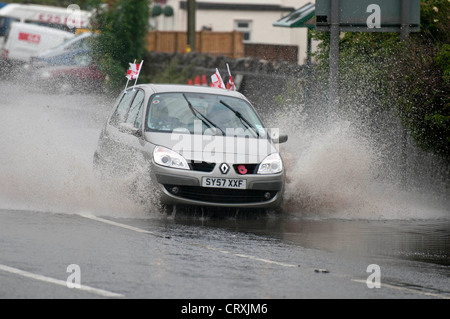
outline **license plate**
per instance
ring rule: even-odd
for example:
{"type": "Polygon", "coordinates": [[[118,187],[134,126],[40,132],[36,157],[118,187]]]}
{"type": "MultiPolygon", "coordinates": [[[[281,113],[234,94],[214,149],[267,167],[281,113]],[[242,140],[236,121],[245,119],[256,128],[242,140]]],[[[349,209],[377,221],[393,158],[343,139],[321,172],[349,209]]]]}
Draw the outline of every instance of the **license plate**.
{"type": "Polygon", "coordinates": [[[246,182],[248,182],[244,179],[235,179],[219,178],[203,177],[202,180],[202,187],[218,188],[239,189],[246,189],[246,182]]]}

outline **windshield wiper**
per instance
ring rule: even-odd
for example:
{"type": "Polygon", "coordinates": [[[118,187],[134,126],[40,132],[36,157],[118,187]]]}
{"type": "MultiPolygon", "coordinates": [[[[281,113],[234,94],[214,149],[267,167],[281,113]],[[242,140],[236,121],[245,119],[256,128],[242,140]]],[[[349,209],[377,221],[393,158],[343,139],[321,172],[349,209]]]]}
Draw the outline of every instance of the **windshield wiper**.
{"type": "Polygon", "coordinates": [[[219,130],[222,134],[224,137],[225,135],[224,131],[213,122],[205,116],[195,108],[193,106],[189,100],[183,92],[183,96],[187,102],[190,109],[193,115],[199,119],[206,125],[210,128],[214,127],[215,128],[219,130]]]}
{"type": "Polygon", "coordinates": [[[233,112],[237,118],[244,122],[248,130],[248,128],[250,128],[256,133],[257,137],[260,137],[260,135],[258,131],[244,116],[222,100],[219,101],[219,102],[233,112]]]}

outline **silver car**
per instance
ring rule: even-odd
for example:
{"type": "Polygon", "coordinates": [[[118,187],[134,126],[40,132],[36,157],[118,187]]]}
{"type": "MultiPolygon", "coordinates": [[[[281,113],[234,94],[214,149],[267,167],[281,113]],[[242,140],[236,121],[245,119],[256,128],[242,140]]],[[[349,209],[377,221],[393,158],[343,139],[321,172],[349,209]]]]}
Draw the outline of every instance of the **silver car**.
{"type": "Polygon", "coordinates": [[[182,205],[246,208],[281,208],[285,182],[285,169],[277,147],[279,143],[287,142],[287,136],[278,134],[276,129],[267,129],[246,97],[235,91],[197,86],[177,85],[147,84],[137,86],[122,93],[119,97],[100,135],[98,146],[94,156],[94,166],[111,174],[120,174],[138,171],[143,180],[149,176],[149,189],[153,188],[153,193],[157,193],[159,202],[166,205],[182,205]]]}

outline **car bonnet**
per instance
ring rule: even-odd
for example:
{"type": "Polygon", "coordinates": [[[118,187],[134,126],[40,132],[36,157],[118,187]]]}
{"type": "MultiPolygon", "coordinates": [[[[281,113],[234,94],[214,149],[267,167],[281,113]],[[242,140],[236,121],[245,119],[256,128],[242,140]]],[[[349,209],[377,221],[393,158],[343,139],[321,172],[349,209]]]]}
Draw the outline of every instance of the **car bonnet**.
{"type": "Polygon", "coordinates": [[[162,146],[172,150],[180,154],[187,160],[201,161],[218,163],[225,162],[232,164],[243,163],[259,163],[267,156],[278,151],[276,147],[270,139],[226,136],[219,136],[179,133],[168,133],[146,132],[145,135],[146,140],[156,146],[162,146]]]}

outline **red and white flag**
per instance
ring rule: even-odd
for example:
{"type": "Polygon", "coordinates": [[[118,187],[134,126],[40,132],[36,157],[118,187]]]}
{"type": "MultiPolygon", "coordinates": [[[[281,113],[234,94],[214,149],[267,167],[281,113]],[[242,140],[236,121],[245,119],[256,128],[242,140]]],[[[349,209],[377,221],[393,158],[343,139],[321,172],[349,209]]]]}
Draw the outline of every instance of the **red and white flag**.
{"type": "Polygon", "coordinates": [[[212,86],[216,88],[220,88],[224,89],[226,88],[224,83],[221,77],[218,69],[216,67],[216,72],[211,77],[212,82],[212,86]]]}
{"type": "Polygon", "coordinates": [[[130,66],[127,72],[126,78],[128,79],[126,85],[124,92],[126,93],[127,92],[128,84],[130,80],[135,80],[133,91],[135,90],[135,86],[136,86],[139,75],[144,61],[142,59],[141,63],[136,63],[136,59],[134,62],[135,63],[129,63],[130,66]]]}
{"type": "Polygon", "coordinates": [[[126,77],[130,80],[138,79],[136,78],[138,77],[140,72],[140,68],[141,64],[137,63],[128,63],[130,64],[130,68],[127,70],[127,74],[126,77]]]}
{"type": "Polygon", "coordinates": [[[228,63],[227,65],[228,72],[229,74],[229,78],[227,86],[227,88],[231,90],[236,91],[236,87],[231,74],[230,69],[228,63]]]}

